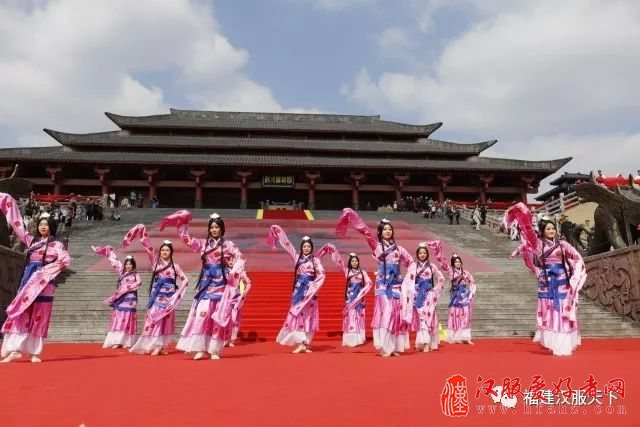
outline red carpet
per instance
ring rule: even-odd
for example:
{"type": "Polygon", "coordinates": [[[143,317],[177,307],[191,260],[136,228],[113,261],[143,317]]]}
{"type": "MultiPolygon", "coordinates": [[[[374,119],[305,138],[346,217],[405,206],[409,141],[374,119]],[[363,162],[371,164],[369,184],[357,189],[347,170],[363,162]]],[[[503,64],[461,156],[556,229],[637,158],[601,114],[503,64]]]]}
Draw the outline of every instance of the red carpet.
{"type": "MultiPolygon", "coordinates": [[[[275,273],[256,272],[249,275],[256,284],[251,290],[243,310],[243,321],[240,336],[243,340],[257,341],[273,341],[282,326],[289,308],[293,283],[293,271],[282,273],[275,273]]],[[[334,340],[341,336],[342,324],[342,311],[344,307],[345,281],[343,274],[335,272],[329,272],[319,293],[320,321],[320,330],[316,335],[315,340],[319,341],[334,340]]],[[[367,319],[370,319],[373,313],[373,292],[370,292],[367,299],[368,315],[367,319]]]]}
{"type": "Polygon", "coordinates": [[[263,219],[293,220],[307,220],[308,218],[303,210],[263,210],[263,219]]]}
{"type": "Polygon", "coordinates": [[[178,353],[157,357],[131,355],[122,350],[101,350],[98,345],[54,344],[45,347],[44,363],[37,365],[21,361],[0,366],[2,393],[0,409],[0,423],[3,427],[26,426],[77,426],[82,423],[88,427],[123,425],[148,426],[204,426],[208,425],[263,426],[426,426],[466,425],[483,426],[640,426],[640,395],[637,391],[640,378],[640,340],[587,340],[574,356],[566,358],[552,357],[528,340],[477,340],[475,346],[446,345],[432,354],[411,353],[395,358],[384,359],[375,355],[370,344],[358,350],[344,350],[335,343],[322,343],[313,347],[313,354],[291,355],[290,350],[272,343],[247,344],[227,350],[222,361],[193,361],[178,353]],[[624,416],[617,405],[613,414],[607,414],[608,400],[602,399],[603,406],[581,406],[576,414],[547,414],[548,410],[560,411],[558,406],[541,407],[542,413],[524,414],[521,396],[515,409],[501,413],[502,406],[493,406],[487,397],[475,398],[477,376],[501,383],[504,377],[520,377],[523,389],[528,388],[533,375],[541,375],[549,387],[561,377],[572,376],[571,388],[580,388],[590,373],[594,376],[600,390],[612,377],[626,380],[626,397],[613,404],[624,405],[624,416]],[[439,397],[447,379],[456,373],[467,378],[470,410],[466,418],[449,418],[443,415],[439,397]],[[489,405],[497,411],[489,413],[489,405]]]}

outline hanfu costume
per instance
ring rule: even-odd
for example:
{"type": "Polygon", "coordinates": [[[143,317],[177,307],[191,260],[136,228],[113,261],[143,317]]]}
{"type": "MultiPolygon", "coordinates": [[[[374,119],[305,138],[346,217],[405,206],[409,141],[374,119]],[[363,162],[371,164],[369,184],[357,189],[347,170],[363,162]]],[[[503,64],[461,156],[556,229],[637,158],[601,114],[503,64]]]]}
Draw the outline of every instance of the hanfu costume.
{"type": "Polygon", "coordinates": [[[345,264],[339,252],[336,250],[331,256],[333,261],[335,262],[346,277],[345,304],[343,315],[342,329],[343,331],[342,346],[347,347],[355,347],[366,343],[365,306],[364,298],[373,286],[373,282],[367,273],[359,268],[355,269],[351,268],[350,262],[348,268],[345,264]]]}
{"type": "Polygon", "coordinates": [[[141,285],[141,278],[137,271],[125,271],[123,264],[118,259],[115,251],[112,246],[108,245],[100,247],[91,247],[96,254],[105,257],[118,275],[118,280],[115,292],[108,298],[104,302],[113,308],[106,338],[103,344],[103,348],[110,348],[114,346],[121,346],[125,348],[131,348],[135,342],[135,338],[137,331],[137,312],[138,290],[141,285]]]}
{"type": "Polygon", "coordinates": [[[123,240],[123,246],[127,247],[133,239],[138,238],[145,249],[152,269],[152,280],[145,318],[144,328],[141,335],[130,351],[134,353],[145,354],[166,349],[173,340],[175,329],[175,310],[183,298],[188,284],[188,279],[179,265],[171,259],[165,261],[155,254],[154,248],[150,245],[148,233],[143,225],[139,224],[131,230],[123,240]]]}
{"type": "Polygon", "coordinates": [[[377,240],[376,236],[356,212],[346,207],[342,212],[336,227],[336,234],[344,236],[349,225],[365,237],[368,244],[373,251],[373,256],[377,263],[377,267],[375,287],[375,303],[372,323],[374,347],[384,356],[399,352],[403,352],[410,348],[409,333],[409,326],[412,316],[412,308],[409,296],[412,291],[403,282],[400,270],[401,263],[408,267],[413,261],[412,256],[402,247],[398,245],[393,241],[377,240]]]}
{"type": "Polygon", "coordinates": [[[278,241],[295,263],[294,274],[295,274],[290,307],[283,325],[276,339],[279,344],[288,346],[299,345],[310,345],[315,334],[319,329],[320,320],[317,293],[324,283],[325,277],[325,271],[320,260],[321,256],[331,251],[332,245],[328,244],[314,254],[305,255],[299,254],[290,242],[282,228],[276,225],[272,225],[269,232],[268,243],[273,249],[278,241]]]}
{"type": "Polygon", "coordinates": [[[210,237],[201,239],[193,237],[189,234],[189,227],[192,217],[190,211],[182,210],[163,219],[160,226],[161,230],[168,225],[176,225],[179,237],[192,251],[200,254],[202,265],[194,299],[187,320],[176,348],[181,351],[188,352],[206,352],[212,355],[220,356],[226,342],[231,339],[233,302],[238,292],[238,286],[241,278],[244,273],[245,260],[243,255],[233,242],[222,237],[216,240],[210,237]]]}
{"type": "Polygon", "coordinates": [[[56,277],[70,265],[70,257],[63,244],[51,236],[47,238],[35,237],[26,230],[16,202],[10,195],[0,192],[0,210],[5,216],[8,224],[27,249],[25,265],[17,294],[6,310],[7,317],[2,327],[1,331],[4,336],[0,353],[3,358],[14,352],[20,353],[24,352],[36,357],[42,353],[44,341],[48,334],[55,291],[57,286],[56,277]]]}
{"type": "Polygon", "coordinates": [[[472,310],[476,289],[476,283],[471,273],[463,269],[448,268],[451,284],[447,332],[447,343],[458,343],[471,341],[472,310]]]}
{"type": "MultiPolygon", "coordinates": [[[[413,312],[411,326],[411,330],[416,333],[415,344],[416,350],[422,350],[427,346],[431,351],[439,348],[438,319],[436,308],[445,280],[443,275],[436,265],[428,259],[423,262],[415,259],[408,268],[404,280],[407,289],[413,288],[410,294],[413,301],[413,312]]],[[[440,241],[422,242],[419,246],[431,250],[438,261],[443,261],[442,248],[440,241]]]]}
{"type": "Polygon", "coordinates": [[[538,282],[538,299],[536,315],[537,321],[537,329],[533,340],[551,351],[555,356],[569,356],[581,343],[581,339],[577,317],[578,294],[584,283],[587,275],[583,259],[577,250],[565,241],[557,240],[553,241],[538,237],[533,229],[530,210],[522,203],[518,203],[505,213],[505,224],[510,225],[516,218],[521,226],[521,244],[511,256],[522,254],[526,266],[535,274],[538,282]]]}
{"type": "Polygon", "coordinates": [[[232,301],[231,334],[231,342],[234,342],[238,336],[242,321],[242,310],[248,293],[252,286],[252,282],[244,271],[241,276],[238,288],[238,292],[232,301]]]}

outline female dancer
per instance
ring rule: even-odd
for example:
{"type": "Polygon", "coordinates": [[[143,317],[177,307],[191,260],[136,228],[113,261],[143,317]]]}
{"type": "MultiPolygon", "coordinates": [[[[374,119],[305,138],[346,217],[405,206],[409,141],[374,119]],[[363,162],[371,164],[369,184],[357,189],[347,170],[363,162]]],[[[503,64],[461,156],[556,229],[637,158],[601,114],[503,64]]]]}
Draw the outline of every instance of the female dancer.
{"type": "Polygon", "coordinates": [[[144,329],[142,334],[130,351],[135,353],[152,355],[167,354],[167,347],[172,342],[175,329],[175,310],[183,297],[188,283],[188,279],[178,264],[173,261],[173,248],[172,241],[164,240],[159,249],[159,254],[156,258],[155,252],[149,242],[149,237],[143,225],[141,224],[132,229],[123,240],[123,246],[127,247],[133,238],[138,237],[148,255],[150,265],[153,266],[144,329]]]}
{"type": "Polygon", "coordinates": [[[586,279],[586,269],[581,255],[567,242],[559,240],[554,222],[548,217],[544,217],[539,221],[540,239],[532,228],[531,214],[525,204],[519,203],[507,211],[505,215],[506,225],[510,225],[516,218],[520,224],[522,245],[515,251],[512,257],[519,253],[523,255],[526,266],[532,270],[538,281],[537,330],[533,340],[551,351],[556,356],[571,355],[574,349],[581,344],[577,314],[578,294],[586,279]]]}
{"type": "Polygon", "coordinates": [[[451,282],[451,297],[449,305],[449,311],[447,333],[447,342],[452,343],[456,343],[465,342],[472,345],[471,334],[472,305],[476,290],[476,285],[473,277],[469,271],[463,269],[463,264],[460,256],[454,253],[451,258],[450,263],[451,268],[447,268],[451,282]]]}
{"type": "Polygon", "coordinates": [[[120,262],[112,246],[106,245],[107,246],[97,247],[92,246],[93,251],[98,255],[106,257],[109,262],[119,276],[115,292],[105,302],[113,308],[107,335],[102,348],[129,348],[133,346],[137,329],[137,311],[138,289],[141,285],[141,279],[136,269],[136,261],[130,254],[125,258],[124,263],[120,262]]]}
{"type": "Polygon", "coordinates": [[[348,268],[344,263],[338,251],[332,252],[332,258],[344,274],[346,278],[345,301],[345,307],[343,311],[343,336],[342,345],[346,347],[354,347],[364,344],[366,340],[365,329],[365,305],[364,298],[371,288],[373,284],[368,274],[361,270],[359,257],[354,253],[349,253],[348,268]]]}
{"type": "Polygon", "coordinates": [[[48,214],[42,214],[37,221],[37,231],[34,237],[26,230],[15,200],[8,194],[0,193],[0,211],[5,215],[8,224],[12,227],[15,234],[27,247],[26,262],[17,295],[6,309],[7,318],[2,327],[4,337],[0,354],[3,364],[20,358],[23,351],[31,355],[31,362],[41,362],[40,355],[43,349],[44,340],[48,334],[56,285],[55,278],[70,265],[70,258],[62,243],[55,239],[55,223],[48,214]]]}
{"type": "Polygon", "coordinates": [[[438,320],[436,307],[444,282],[444,277],[436,265],[430,262],[428,248],[432,249],[440,262],[444,261],[441,244],[438,240],[429,242],[421,242],[418,246],[416,252],[416,259],[408,268],[404,281],[407,288],[414,287],[413,295],[413,314],[411,328],[416,333],[415,350],[427,352],[438,349],[439,342],[438,329],[438,320]]]}
{"type": "Polygon", "coordinates": [[[323,284],[325,279],[325,272],[319,257],[336,249],[333,245],[327,244],[317,253],[313,255],[313,243],[310,237],[304,236],[300,244],[300,254],[295,250],[282,228],[276,225],[272,225],[268,237],[268,243],[273,249],[278,241],[295,262],[293,290],[292,294],[291,305],[283,326],[278,335],[276,341],[282,345],[298,345],[293,351],[294,355],[302,352],[310,353],[312,351],[306,347],[311,344],[314,335],[319,329],[319,308],[316,294],[323,284]]]}
{"type": "Polygon", "coordinates": [[[207,237],[201,240],[190,236],[188,227],[192,217],[189,211],[181,210],[163,219],[160,226],[161,230],[168,225],[175,225],[180,238],[191,250],[200,254],[202,265],[195,296],[187,320],[176,348],[185,352],[196,352],[193,360],[201,360],[207,352],[214,361],[220,359],[224,345],[231,339],[233,299],[236,295],[240,277],[244,274],[245,258],[233,242],[224,238],[225,226],[223,219],[218,214],[212,214],[208,222],[207,237]]]}
{"type": "Polygon", "coordinates": [[[251,288],[252,284],[248,276],[243,271],[239,284],[237,293],[232,303],[232,315],[231,320],[232,324],[231,331],[231,338],[227,345],[234,348],[241,324],[242,316],[242,309],[247,295],[251,288]]]}
{"type": "Polygon", "coordinates": [[[400,263],[409,266],[413,261],[411,255],[402,247],[395,243],[393,227],[389,221],[385,219],[381,220],[377,229],[377,238],[356,212],[346,207],[342,213],[336,228],[336,234],[345,236],[347,228],[350,224],[360,233],[364,235],[379,266],[376,275],[375,305],[372,325],[375,348],[385,357],[391,356],[410,348],[408,326],[411,321],[412,311],[410,300],[411,287],[404,286],[400,272],[400,263]]]}

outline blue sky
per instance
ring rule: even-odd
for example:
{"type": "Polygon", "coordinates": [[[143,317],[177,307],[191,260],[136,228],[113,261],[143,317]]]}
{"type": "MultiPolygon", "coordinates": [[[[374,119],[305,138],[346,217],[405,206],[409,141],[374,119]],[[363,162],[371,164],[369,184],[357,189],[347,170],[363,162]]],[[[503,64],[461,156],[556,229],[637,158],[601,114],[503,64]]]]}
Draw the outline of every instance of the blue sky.
{"type": "Polygon", "coordinates": [[[406,0],[174,0],[166,3],[149,0],[0,0],[0,147],[52,144],[52,140],[40,131],[44,127],[73,132],[92,132],[113,129],[103,111],[140,115],[166,113],[169,107],[254,111],[282,111],[381,114],[383,118],[414,123],[445,122],[434,138],[464,142],[499,139],[486,155],[540,160],[574,156],[566,170],[583,172],[601,168],[609,173],[637,171],[640,152],[640,87],[637,83],[637,71],[640,67],[640,2],[629,0],[406,0]]]}

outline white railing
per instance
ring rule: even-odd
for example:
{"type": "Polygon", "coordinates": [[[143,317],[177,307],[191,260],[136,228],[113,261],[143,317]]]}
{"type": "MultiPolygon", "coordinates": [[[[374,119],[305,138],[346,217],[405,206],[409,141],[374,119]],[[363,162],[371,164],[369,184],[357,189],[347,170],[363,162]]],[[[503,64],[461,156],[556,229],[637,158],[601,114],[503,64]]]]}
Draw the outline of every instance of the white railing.
{"type": "Polygon", "coordinates": [[[576,194],[574,191],[565,195],[561,194],[559,198],[548,202],[543,205],[539,210],[543,211],[550,215],[560,214],[580,204],[581,202],[580,198],[576,194]]]}

